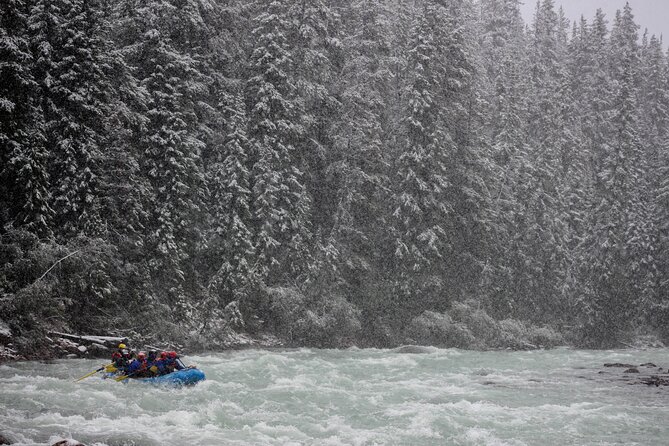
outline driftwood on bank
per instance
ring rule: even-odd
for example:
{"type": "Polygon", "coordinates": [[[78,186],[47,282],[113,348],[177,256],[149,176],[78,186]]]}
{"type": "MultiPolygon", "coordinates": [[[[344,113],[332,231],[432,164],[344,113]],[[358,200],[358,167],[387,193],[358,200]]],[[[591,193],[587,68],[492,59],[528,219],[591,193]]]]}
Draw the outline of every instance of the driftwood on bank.
{"type": "Polygon", "coordinates": [[[128,343],[128,338],[111,336],[77,335],[59,332],[48,332],[49,336],[53,338],[63,352],[66,352],[68,357],[108,357],[111,350],[115,348],[121,343],[128,343]]]}
{"type": "Polygon", "coordinates": [[[105,336],[83,335],[76,335],[58,332],[48,332],[50,336],[66,339],[85,345],[97,344],[105,346],[109,348],[115,348],[119,343],[128,343],[128,338],[122,337],[105,336]]]}

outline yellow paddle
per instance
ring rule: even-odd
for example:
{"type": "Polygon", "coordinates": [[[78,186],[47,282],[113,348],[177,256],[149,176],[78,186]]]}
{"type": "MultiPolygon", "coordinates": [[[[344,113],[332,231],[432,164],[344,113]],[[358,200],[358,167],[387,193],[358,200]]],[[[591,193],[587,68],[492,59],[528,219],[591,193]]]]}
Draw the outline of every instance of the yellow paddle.
{"type": "Polygon", "coordinates": [[[78,382],[95,374],[105,369],[105,368],[110,366],[114,364],[113,363],[111,364],[105,365],[98,369],[83,376],[75,381],[73,382],[78,382]]]}
{"type": "MultiPolygon", "coordinates": [[[[139,373],[139,371],[137,371],[127,375],[123,375],[115,378],[114,379],[118,382],[122,381],[139,373]]],[[[153,366],[148,369],[149,370],[155,374],[158,372],[158,368],[155,366],[153,366]]]]}
{"type": "Polygon", "coordinates": [[[119,382],[131,377],[135,375],[136,375],[137,372],[135,372],[130,374],[124,375],[114,378],[115,381],[119,382]]]}

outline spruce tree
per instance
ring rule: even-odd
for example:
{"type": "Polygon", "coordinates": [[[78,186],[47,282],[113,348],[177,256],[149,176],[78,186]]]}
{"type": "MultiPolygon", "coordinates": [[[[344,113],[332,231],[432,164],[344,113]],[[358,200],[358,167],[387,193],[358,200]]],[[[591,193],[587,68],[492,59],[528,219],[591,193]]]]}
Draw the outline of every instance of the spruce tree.
{"type": "Polygon", "coordinates": [[[653,35],[642,50],[641,83],[639,90],[639,133],[644,149],[643,156],[645,160],[647,189],[647,203],[651,216],[653,236],[653,246],[649,246],[654,258],[656,273],[647,278],[653,282],[647,285],[654,291],[646,294],[647,299],[642,301],[640,310],[641,322],[650,323],[652,327],[662,328],[661,319],[667,315],[667,302],[662,285],[666,279],[662,272],[666,270],[667,260],[665,247],[667,242],[667,225],[663,208],[665,207],[663,182],[667,174],[668,159],[666,152],[669,139],[669,83],[667,62],[662,47],[662,41],[653,35]]]}
{"type": "Polygon", "coordinates": [[[222,132],[224,136],[209,169],[208,182],[210,193],[209,210],[212,220],[212,238],[209,242],[210,249],[213,253],[210,261],[215,262],[217,269],[208,286],[211,292],[215,294],[214,301],[220,309],[241,295],[244,288],[249,282],[254,264],[253,239],[251,229],[251,199],[248,144],[246,133],[246,118],[243,98],[238,94],[225,96],[221,105],[223,113],[222,132]]]}
{"type": "Polygon", "coordinates": [[[26,2],[19,0],[13,0],[0,4],[0,79],[0,172],[0,233],[11,227],[22,227],[42,237],[51,235],[53,211],[50,205],[50,189],[42,114],[39,87],[33,73],[35,61],[30,45],[30,33],[29,29],[30,9],[26,2]]]}
{"type": "Polygon", "coordinates": [[[442,260],[448,258],[449,248],[448,231],[452,209],[445,198],[445,192],[449,186],[446,169],[449,141],[440,119],[440,93],[445,86],[439,76],[441,59],[438,45],[437,24],[442,23],[445,13],[444,9],[432,2],[427,2],[414,22],[408,56],[409,83],[406,95],[408,100],[404,124],[404,142],[396,161],[396,206],[393,215],[396,220],[395,260],[397,264],[396,279],[398,291],[408,298],[422,297],[423,291],[418,283],[425,284],[430,272],[437,274],[442,260]]]}
{"type": "Polygon", "coordinates": [[[596,172],[599,179],[597,190],[597,201],[593,209],[591,235],[584,240],[585,256],[590,261],[585,266],[585,285],[590,292],[580,303],[583,311],[585,332],[590,343],[604,345],[611,343],[623,331],[631,327],[637,317],[640,303],[652,299],[652,279],[655,272],[655,260],[652,252],[653,240],[652,221],[649,217],[647,180],[643,150],[638,132],[636,93],[639,61],[637,38],[637,27],[628,4],[623,11],[617,14],[610,41],[610,66],[611,78],[615,81],[613,91],[611,132],[600,170],[596,172]]]}
{"type": "Polygon", "coordinates": [[[482,281],[488,300],[487,310],[500,317],[510,315],[517,296],[514,289],[515,266],[523,263],[523,254],[515,236],[518,229],[516,216],[522,216],[524,203],[518,200],[523,183],[521,176],[526,170],[525,165],[528,161],[526,140],[527,124],[526,111],[527,107],[529,82],[527,67],[529,63],[524,25],[517,0],[486,0],[481,2],[479,49],[481,72],[485,82],[483,101],[487,104],[482,131],[490,148],[489,158],[492,180],[490,187],[490,219],[496,223],[492,234],[496,242],[489,246],[488,258],[483,267],[482,281]]]}
{"type": "Polygon", "coordinates": [[[248,110],[249,127],[248,134],[251,153],[251,182],[253,194],[252,210],[254,222],[255,249],[257,257],[257,273],[271,283],[281,282],[288,277],[296,277],[304,268],[306,259],[306,249],[311,233],[308,220],[311,201],[304,184],[304,175],[299,163],[300,155],[297,151],[305,137],[305,128],[300,119],[304,113],[304,102],[297,94],[297,87],[292,74],[294,70],[293,49],[288,39],[291,31],[289,1],[276,0],[269,2],[259,2],[253,34],[255,42],[250,61],[250,77],[246,85],[246,102],[248,110]]]}
{"type": "Polygon", "coordinates": [[[150,193],[146,199],[150,210],[145,229],[147,251],[151,257],[150,266],[155,284],[166,291],[160,300],[183,314],[193,304],[186,299],[193,276],[191,259],[196,253],[201,240],[202,200],[205,193],[204,176],[200,162],[200,155],[204,147],[201,122],[198,115],[200,100],[207,92],[207,79],[202,72],[198,50],[206,45],[206,30],[196,1],[149,1],[140,5],[128,4],[129,30],[136,37],[125,50],[126,59],[133,69],[144,94],[142,100],[145,118],[137,131],[136,143],[139,150],[139,163],[142,175],[149,179],[150,193]]]}
{"type": "Polygon", "coordinates": [[[384,3],[368,0],[351,0],[341,11],[341,65],[333,83],[341,104],[337,118],[333,120],[332,137],[332,154],[328,162],[326,174],[333,191],[331,199],[334,205],[331,228],[324,230],[318,261],[322,265],[320,275],[326,278],[326,286],[333,287],[335,292],[342,292],[363,311],[365,335],[370,339],[377,339],[385,322],[377,320],[388,315],[387,308],[392,307],[391,296],[394,273],[387,260],[393,256],[392,236],[388,229],[392,221],[390,205],[391,145],[395,127],[391,123],[390,103],[393,99],[392,88],[395,79],[391,71],[393,67],[392,23],[393,11],[384,3]]]}
{"type": "Polygon", "coordinates": [[[340,110],[341,104],[335,96],[333,87],[335,71],[342,58],[339,37],[339,17],[329,5],[330,2],[321,0],[300,0],[292,5],[288,13],[293,25],[288,34],[288,41],[293,53],[293,64],[291,76],[294,80],[297,94],[304,103],[303,113],[299,118],[307,136],[297,147],[296,153],[300,154],[296,159],[297,166],[304,172],[304,184],[312,201],[310,214],[314,230],[318,232],[328,232],[332,223],[334,197],[332,193],[333,187],[328,180],[326,173],[327,166],[334,158],[332,147],[332,127],[340,110]]]}
{"type": "Polygon", "coordinates": [[[65,236],[81,233],[91,234],[100,231],[98,181],[102,156],[101,147],[105,137],[104,118],[106,114],[106,100],[111,89],[105,71],[105,29],[103,4],[91,1],[75,0],[61,0],[50,2],[38,0],[32,10],[31,17],[32,45],[37,57],[35,76],[40,86],[47,144],[51,149],[49,159],[52,205],[56,213],[56,224],[60,235],[65,236]]]}
{"type": "Polygon", "coordinates": [[[566,90],[566,75],[564,64],[566,47],[564,26],[552,0],[544,0],[538,3],[532,33],[530,69],[531,73],[528,133],[528,149],[519,181],[517,201],[524,204],[522,210],[517,214],[518,236],[518,247],[524,259],[517,263],[516,277],[517,289],[516,315],[546,322],[548,315],[565,312],[566,302],[561,292],[567,260],[566,241],[567,230],[564,213],[562,175],[559,169],[566,169],[560,162],[567,157],[561,152],[569,147],[570,141],[564,139],[565,116],[561,108],[566,90]]]}

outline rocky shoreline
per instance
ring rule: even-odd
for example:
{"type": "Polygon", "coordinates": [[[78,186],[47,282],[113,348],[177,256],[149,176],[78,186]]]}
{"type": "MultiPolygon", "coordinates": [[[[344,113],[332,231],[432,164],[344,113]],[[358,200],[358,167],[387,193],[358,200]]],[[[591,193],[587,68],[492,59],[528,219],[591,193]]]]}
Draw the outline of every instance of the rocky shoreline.
{"type": "MultiPolygon", "coordinates": [[[[34,343],[29,347],[18,347],[22,344],[21,339],[14,338],[8,329],[4,330],[0,320],[0,363],[30,360],[47,360],[71,358],[109,358],[118,344],[123,343],[137,349],[177,350],[184,354],[192,354],[201,352],[206,350],[195,348],[191,348],[175,343],[154,343],[158,345],[151,345],[147,342],[136,342],[128,337],[114,336],[80,335],[58,332],[50,332],[38,342],[34,343]]],[[[231,332],[226,334],[223,340],[216,345],[216,350],[236,350],[252,348],[271,348],[285,346],[277,337],[270,335],[252,335],[231,332]]]]}

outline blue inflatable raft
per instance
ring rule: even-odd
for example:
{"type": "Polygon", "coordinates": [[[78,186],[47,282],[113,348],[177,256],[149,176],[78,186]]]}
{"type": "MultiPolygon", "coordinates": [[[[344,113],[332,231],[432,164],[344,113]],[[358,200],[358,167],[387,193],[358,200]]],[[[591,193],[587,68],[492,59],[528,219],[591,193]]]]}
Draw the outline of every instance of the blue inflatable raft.
{"type": "MultiPolygon", "coordinates": [[[[168,386],[172,387],[191,386],[206,379],[204,372],[196,368],[185,368],[187,369],[178,370],[168,374],[154,377],[140,378],[131,377],[122,381],[126,384],[128,381],[139,382],[156,385],[168,386]]],[[[119,377],[120,375],[114,372],[108,372],[102,377],[106,379],[119,377]]]]}
{"type": "Polygon", "coordinates": [[[157,385],[178,386],[189,386],[194,385],[201,381],[205,380],[205,373],[196,368],[188,368],[186,369],[179,370],[168,374],[149,378],[137,378],[133,380],[136,381],[157,385]]]}

